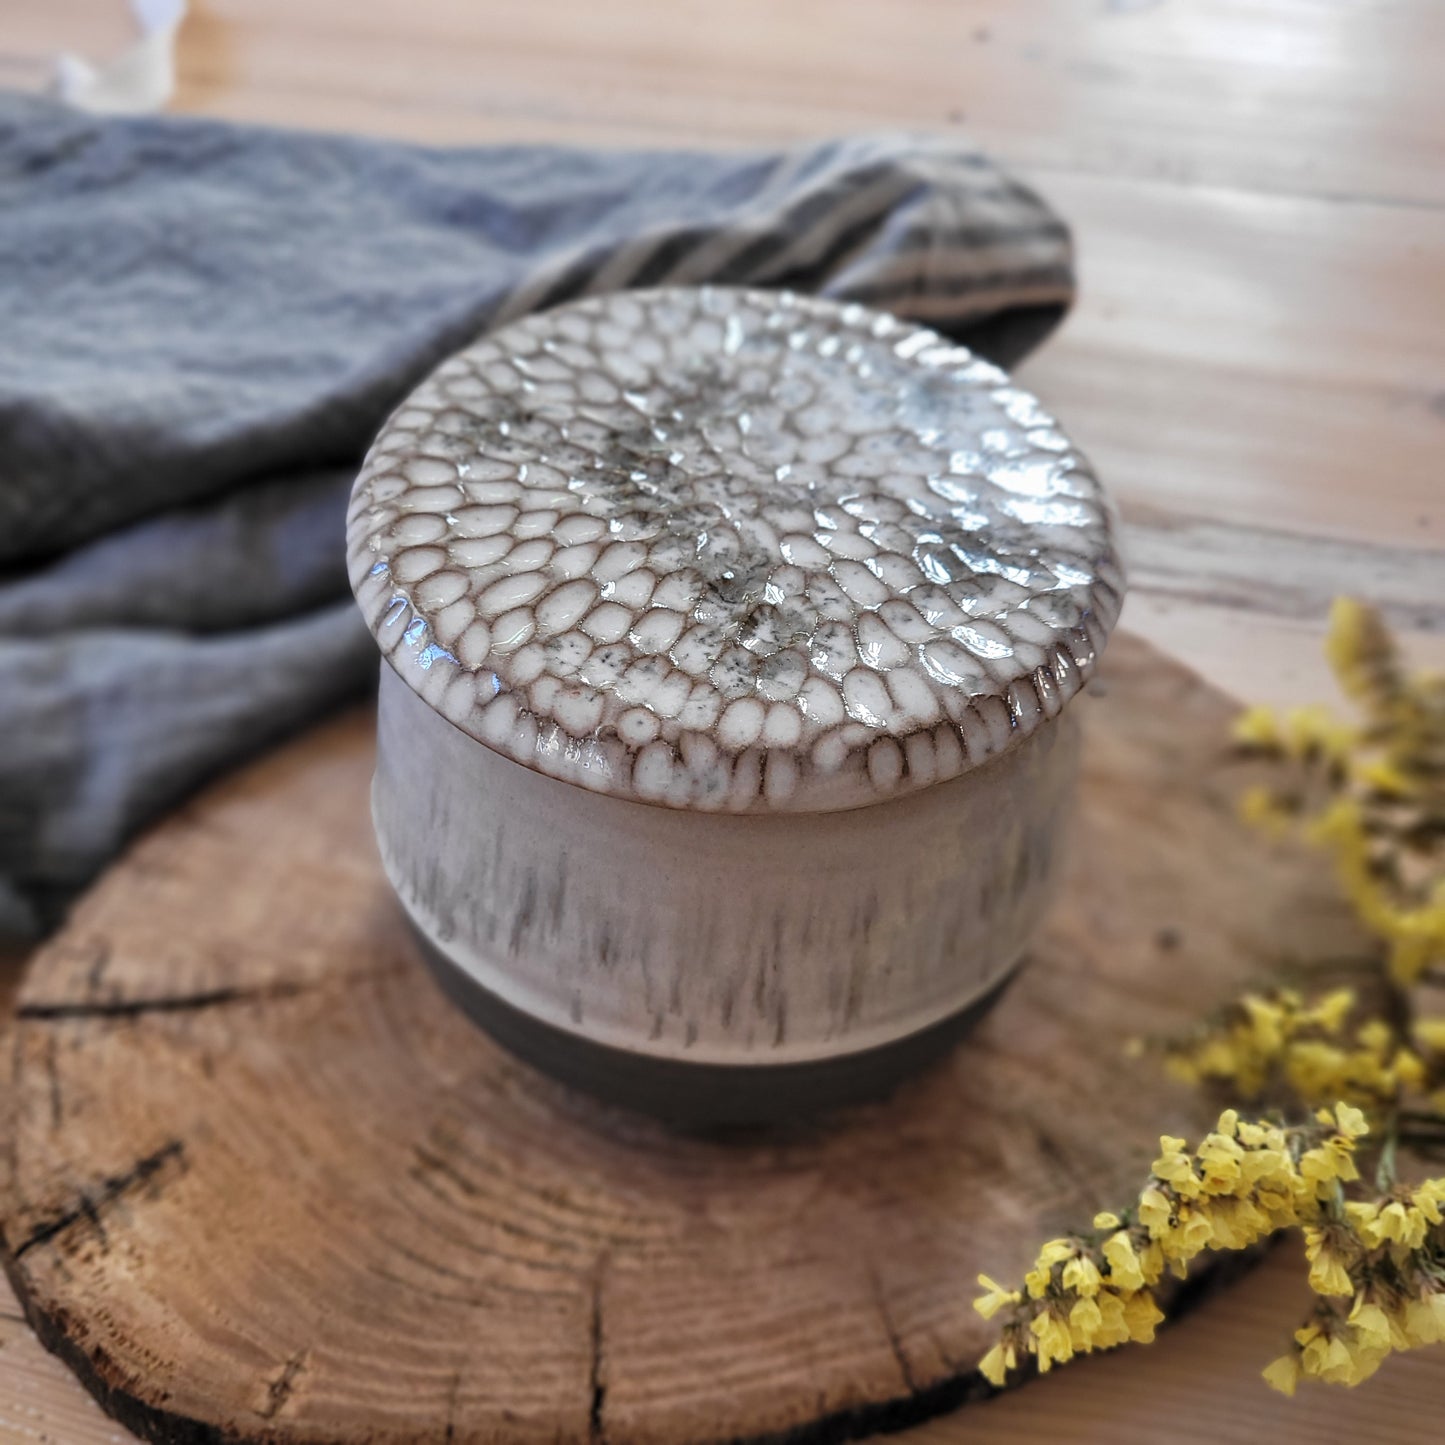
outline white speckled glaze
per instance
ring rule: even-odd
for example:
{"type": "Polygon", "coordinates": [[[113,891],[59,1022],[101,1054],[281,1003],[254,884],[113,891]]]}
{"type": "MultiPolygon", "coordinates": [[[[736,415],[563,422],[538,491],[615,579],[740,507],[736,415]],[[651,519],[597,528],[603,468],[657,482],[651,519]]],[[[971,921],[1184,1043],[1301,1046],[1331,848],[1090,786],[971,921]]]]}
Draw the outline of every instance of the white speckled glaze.
{"type": "Polygon", "coordinates": [[[1091,673],[1123,598],[1110,509],[1090,469],[1038,402],[996,369],[933,333],[875,312],[777,293],[682,289],[594,298],[510,325],[444,363],[395,413],[370,452],[354,493],[348,536],[353,586],[385,656],[375,814],[386,868],[423,936],[486,992],[564,1033],[659,1058],[726,1064],[814,1062],[906,1038],[986,995],[1012,967],[1044,905],[1076,751],[1060,711],[1091,673]]]}
{"type": "Polygon", "coordinates": [[[597,795],[529,770],[471,740],[431,711],[384,664],[373,807],[384,865],[413,921],[434,947],[492,995],[556,1029],[652,1056],[721,1064],[800,1063],[890,1044],[941,1021],[987,993],[1009,973],[1046,903],[1075,771],[1077,732],[1070,719],[1035,733],[988,766],[912,796],[844,812],[700,816],[597,795]]]}

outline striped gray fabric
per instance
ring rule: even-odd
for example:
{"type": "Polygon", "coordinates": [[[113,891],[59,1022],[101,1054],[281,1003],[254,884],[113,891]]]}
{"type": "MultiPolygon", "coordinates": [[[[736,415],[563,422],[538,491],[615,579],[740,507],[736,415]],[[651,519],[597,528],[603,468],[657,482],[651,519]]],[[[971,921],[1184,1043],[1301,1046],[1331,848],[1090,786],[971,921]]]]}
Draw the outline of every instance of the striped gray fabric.
{"type": "Polygon", "coordinates": [[[387,412],[436,362],[487,326],[581,295],[626,287],[707,282],[800,289],[863,302],[932,324],[1008,365],[1048,332],[1072,299],[1068,229],[1034,194],[960,143],[939,138],[859,137],[769,153],[610,152],[529,145],[443,150],[172,118],[97,119],[35,98],[0,97],[0,567],[0,812],[0,935],[43,928],[132,831],[223,765],[276,739],[369,684],[374,653],[347,600],[340,519],[352,470],[387,412]]]}

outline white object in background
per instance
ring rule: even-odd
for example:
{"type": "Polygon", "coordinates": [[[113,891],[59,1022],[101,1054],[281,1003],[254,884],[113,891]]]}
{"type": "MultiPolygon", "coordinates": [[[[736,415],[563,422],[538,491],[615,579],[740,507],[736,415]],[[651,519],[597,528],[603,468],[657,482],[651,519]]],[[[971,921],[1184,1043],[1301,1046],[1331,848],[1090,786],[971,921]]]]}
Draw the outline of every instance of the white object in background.
{"type": "Polygon", "coordinates": [[[186,0],[129,0],[140,30],[140,40],[113,60],[99,67],[72,53],[62,53],[56,60],[55,91],[63,101],[86,110],[109,113],[143,113],[162,109],[175,91],[175,38],[187,9],[186,0]]]}

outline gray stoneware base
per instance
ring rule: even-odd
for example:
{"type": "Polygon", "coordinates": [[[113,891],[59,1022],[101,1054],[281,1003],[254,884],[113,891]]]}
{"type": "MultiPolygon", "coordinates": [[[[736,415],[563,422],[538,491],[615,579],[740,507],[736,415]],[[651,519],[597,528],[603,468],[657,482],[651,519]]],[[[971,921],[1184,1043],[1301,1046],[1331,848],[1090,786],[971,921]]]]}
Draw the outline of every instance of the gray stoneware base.
{"type": "Polygon", "coordinates": [[[496,1042],[525,1062],[566,1085],[609,1103],[644,1113],[685,1129],[714,1129],[775,1124],[881,1098],[909,1076],[942,1059],[998,1001],[1022,964],[1016,964],[985,995],[935,1024],[890,1043],[842,1057],[806,1063],[742,1066],[688,1063],[636,1054],[579,1037],[527,1015],[482,986],[413,927],[412,932],[441,990],[496,1042]]]}

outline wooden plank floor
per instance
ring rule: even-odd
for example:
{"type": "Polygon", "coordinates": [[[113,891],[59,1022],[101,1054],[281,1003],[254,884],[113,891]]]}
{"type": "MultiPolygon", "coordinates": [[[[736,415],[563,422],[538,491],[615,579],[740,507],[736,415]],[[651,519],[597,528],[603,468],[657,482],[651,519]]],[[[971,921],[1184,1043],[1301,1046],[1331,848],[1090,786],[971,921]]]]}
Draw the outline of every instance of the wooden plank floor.
{"type": "MultiPolygon", "coordinates": [[[[529,138],[651,144],[759,144],[865,127],[957,129],[993,150],[1051,198],[1078,230],[1082,299],[1063,332],[1021,371],[1089,449],[1123,505],[1135,586],[1124,619],[1238,693],[1281,702],[1326,694],[1317,641],[1330,594],[1351,589],[1384,603],[1421,657],[1445,666],[1445,86],[1445,7],[1436,0],[682,0],[366,0],[203,0],[181,33],[179,110],[444,142],[529,138]]],[[[1284,1252],[1145,1351],[1115,1352],[990,1405],[920,1427],[907,1437],[920,1442],[1366,1442],[1378,1445],[1439,1439],[1445,1412],[1445,1352],[1403,1357],[1358,1392],[1316,1391],[1290,1404],[1257,1381],[1306,1305],[1299,1262],[1284,1252]]],[[[29,1335],[0,1291],[0,1440],[90,1445],[126,1439],[29,1335]]],[[[59,48],[102,58],[126,44],[130,25],[121,0],[6,0],[0,26],[0,85],[42,87],[59,48]]]]}

